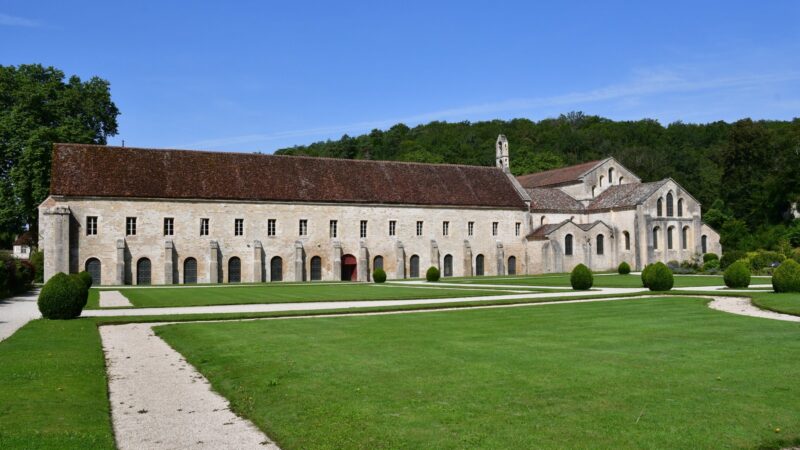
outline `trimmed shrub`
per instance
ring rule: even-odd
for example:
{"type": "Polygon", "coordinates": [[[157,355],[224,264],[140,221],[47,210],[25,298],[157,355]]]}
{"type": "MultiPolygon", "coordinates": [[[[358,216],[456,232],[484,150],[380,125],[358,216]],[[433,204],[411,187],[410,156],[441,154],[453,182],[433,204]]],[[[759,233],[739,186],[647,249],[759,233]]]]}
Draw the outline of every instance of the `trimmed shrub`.
{"type": "Polygon", "coordinates": [[[746,257],[746,253],[739,251],[732,250],[723,254],[722,258],[720,260],[720,268],[725,269],[732,264],[737,261],[746,257]]]}
{"type": "Polygon", "coordinates": [[[43,283],[44,261],[44,256],[42,251],[36,251],[32,252],[29,260],[35,269],[35,275],[34,282],[39,283],[43,283]]]}
{"type": "Polygon", "coordinates": [[[5,285],[3,289],[8,295],[15,295],[25,290],[18,278],[17,269],[17,262],[13,259],[8,259],[1,262],[0,263],[5,266],[5,285]]]}
{"type": "Polygon", "coordinates": [[[88,291],[85,286],[77,277],[64,274],[65,273],[59,273],[55,275],[45,284],[40,292],[37,303],[40,311],[45,318],[59,320],[70,319],[78,317],[86,303],[88,291]]]}
{"type": "Polygon", "coordinates": [[[87,271],[83,271],[78,274],[81,279],[88,289],[92,287],[93,281],[91,276],[87,271]]]}
{"type": "Polygon", "coordinates": [[[719,256],[714,253],[707,253],[703,255],[703,262],[706,263],[713,260],[718,261],[719,261],[719,256]]]}
{"type": "Polygon", "coordinates": [[[717,259],[712,259],[704,263],[702,270],[705,272],[707,272],[721,268],[720,267],[720,261],[717,259]]]}
{"type": "Polygon", "coordinates": [[[800,264],[799,264],[793,260],[786,260],[773,272],[772,282],[773,288],[775,292],[800,292],[800,264]]]}
{"type": "Polygon", "coordinates": [[[8,289],[8,281],[7,283],[8,278],[7,267],[5,263],[0,259],[0,298],[2,298],[11,295],[11,293],[8,289]]]}
{"type": "Polygon", "coordinates": [[[648,287],[648,283],[647,280],[649,272],[652,270],[652,264],[649,264],[644,267],[641,273],[641,278],[643,287],[648,287]]]}
{"type": "Polygon", "coordinates": [[[741,261],[737,261],[729,266],[724,273],[724,281],[727,287],[732,288],[745,288],[749,286],[751,279],[750,269],[741,261]]]}
{"type": "Polygon", "coordinates": [[[18,261],[17,272],[20,282],[24,290],[30,289],[36,277],[36,270],[33,264],[28,261],[18,261]]]}
{"type": "Polygon", "coordinates": [[[435,282],[439,281],[440,277],[440,272],[438,268],[434,266],[430,266],[432,267],[429,267],[426,273],[426,280],[429,282],[435,282]]]}
{"type": "Polygon", "coordinates": [[[630,273],[631,269],[629,264],[628,263],[623,261],[623,262],[619,264],[618,269],[618,273],[622,275],[626,275],[630,273]]]}
{"type": "Polygon", "coordinates": [[[667,291],[673,288],[674,282],[673,274],[669,267],[659,261],[651,266],[653,267],[648,272],[646,276],[647,286],[651,291],[667,291]]]}
{"type": "Polygon", "coordinates": [[[574,290],[588,290],[592,287],[593,283],[593,276],[589,268],[583,264],[579,264],[574,267],[571,273],[570,278],[571,285],[574,290]]]}
{"type": "Polygon", "coordinates": [[[88,299],[89,288],[86,283],[83,279],[80,274],[72,274],[68,275],[73,279],[74,282],[78,283],[81,288],[81,295],[84,300],[83,306],[85,306],[88,299]]]}
{"type": "Polygon", "coordinates": [[[383,269],[379,268],[374,270],[372,275],[373,277],[373,281],[376,283],[383,283],[386,281],[387,275],[386,277],[386,273],[383,269]]]}

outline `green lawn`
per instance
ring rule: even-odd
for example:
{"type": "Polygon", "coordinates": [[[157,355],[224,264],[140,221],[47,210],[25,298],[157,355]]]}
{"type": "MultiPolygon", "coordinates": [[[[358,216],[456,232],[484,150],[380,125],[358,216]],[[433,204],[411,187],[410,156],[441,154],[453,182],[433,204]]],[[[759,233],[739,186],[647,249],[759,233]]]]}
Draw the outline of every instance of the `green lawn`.
{"type": "MultiPolygon", "coordinates": [[[[486,284],[532,286],[570,286],[570,274],[551,274],[546,275],[507,277],[475,277],[446,280],[450,282],[468,284],[486,284]]],[[[593,287],[612,287],[629,288],[642,287],[640,275],[625,275],[611,274],[607,275],[595,274],[593,287]]],[[[724,286],[723,276],[697,276],[675,275],[675,288],[711,286],[724,286]]],[[[753,283],[768,284],[770,279],[754,279],[753,283]]]]}
{"type": "Polygon", "coordinates": [[[0,448],[75,449],[111,449],[115,447],[109,412],[104,361],[99,335],[94,321],[82,319],[69,321],[34,320],[0,343],[0,427],[0,448]]]}
{"type": "Polygon", "coordinates": [[[800,316],[800,293],[777,293],[772,292],[768,293],[752,294],[752,302],[756,305],[762,308],[778,312],[800,316]]]}
{"type": "Polygon", "coordinates": [[[212,381],[213,387],[231,400],[234,410],[252,420],[284,448],[700,448],[758,447],[775,448],[800,443],[800,330],[798,324],[737,316],[708,309],[702,299],[661,298],[612,302],[394,315],[227,323],[182,324],[159,327],[157,332],[212,381]]]}
{"type": "MultiPolygon", "coordinates": [[[[155,287],[141,288],[125,288],[119,290],[136,307],[200,306],[208,305],[301,302],[324,301],[373,300],[411,299],[465,297],[512,294],[503,288],[486,288],[465,286],[461,288],[431,285],[419,286],[407,286],[390,284],[341,283],[327,284],[262,284],[218,287],[160,288],[155,287]]],[[[99,307],[97,289],[92,289],[87,308],[94,309],[99,307]]],[[[519,289],[534,292],[538,291],[521,286],[519,289]]]]}

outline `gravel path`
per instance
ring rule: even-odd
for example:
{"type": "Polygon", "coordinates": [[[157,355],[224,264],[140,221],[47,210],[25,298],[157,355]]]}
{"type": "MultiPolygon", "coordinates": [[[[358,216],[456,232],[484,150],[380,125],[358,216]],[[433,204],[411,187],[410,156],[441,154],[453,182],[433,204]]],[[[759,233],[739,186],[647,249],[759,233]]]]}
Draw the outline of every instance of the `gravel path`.
{"type": "Polygon", "coordinates": [[[109,395],[114,429],[118,448],[122,450],[153,448],[184,449],[279,449],[267,437],[250,422],[237,416],[229,410],[228,401],[211,390],[209,383],[179,354],[153,333],[152,328],[158,323],[108,326],[100,327],[109,378],[109,395]]]}
{"type": "Polygon", "coordinates": [[[752,304],[749,298],[743,297],[720,297],[714,296],[708,306],[713,309],[725,312],[741,315],[785,321],[796,322],[800,322],[800,316],[789,315],[761,309],[752,304]]]}
{"type": "Polygon", "coordinates": [[[20,296],[0,300],[0,341],[7,338],[31,320],[36,319],[41,317],[37,304],[38,290],[35,290],[20,296]]]}
{"type": "Polygon", "coordinates": [[[104,308],[113,307],[133,307],[133,305],[128,298],[123,295],[118,291],[99,291],[99,306],[104,308]]]}

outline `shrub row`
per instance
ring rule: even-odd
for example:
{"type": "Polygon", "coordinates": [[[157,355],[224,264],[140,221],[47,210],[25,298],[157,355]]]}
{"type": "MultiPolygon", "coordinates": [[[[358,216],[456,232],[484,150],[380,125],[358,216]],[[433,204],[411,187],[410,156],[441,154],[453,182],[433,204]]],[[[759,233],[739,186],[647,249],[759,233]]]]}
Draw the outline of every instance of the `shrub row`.
{"type": "Polygon", "coordinates": [[[63,273],[59,273],[49,279],[40,292],[37,303],[39,309],[44,318],[58,320],[73,319],[80,315],[88,300],[88,295],[92,282],[91,277],[86,271],[81,273],[68,275],[63,273]]]}
{"type": "Polygon", "coordinates": [[[10,258],[0,258],[0,298],[17,295],[30,289],[36,277],[36,270],[30,262],[22,260],[18,260],[10,258]]]}

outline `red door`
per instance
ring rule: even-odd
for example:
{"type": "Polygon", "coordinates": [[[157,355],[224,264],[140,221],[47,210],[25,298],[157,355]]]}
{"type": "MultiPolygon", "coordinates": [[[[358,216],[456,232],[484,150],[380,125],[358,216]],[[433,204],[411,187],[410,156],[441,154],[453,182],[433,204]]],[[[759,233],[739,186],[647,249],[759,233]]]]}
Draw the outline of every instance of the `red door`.
{"type": "Polygon", "coordinates": [[[357,262],[356,258],[352,255],[343,255],[342,261],[342,265],[341,276],[342,281],[357,281],[357,262]]]}

